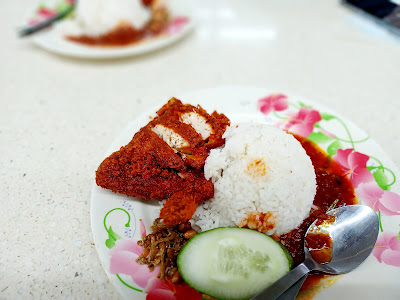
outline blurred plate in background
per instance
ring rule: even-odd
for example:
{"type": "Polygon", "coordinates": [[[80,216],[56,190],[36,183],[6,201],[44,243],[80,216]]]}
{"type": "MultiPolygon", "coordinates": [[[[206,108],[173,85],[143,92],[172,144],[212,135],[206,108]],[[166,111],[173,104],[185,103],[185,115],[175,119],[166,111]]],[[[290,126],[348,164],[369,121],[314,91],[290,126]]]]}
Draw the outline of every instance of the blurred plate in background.
{"type": "MultiPolygon", "coordinates": [[[[91,59],[104,59],[126,57],[145,53],[165,47],[177,41],[189,33],[194,26],[195,21],[192,11],[192,5],[186,1],[182,0],[170,0],[169,3],[172,19],[170,26],[160,35],[135,43],[125,46],[112,46],[108,47],[100,46],[89,46],[69,41],[62,36],[59,31],[52,28],[46,29],[35,34],[32,38],[33,42],[40,47],[50,52],[71,57],[91,59]]],[[[40,3],[40,8],[33,14],[37,19],[38,17],[42,20],[47,16],[52,17],[52,10],[56,10],[64,4],[65,0],[58,1],[58,4],[51,0],[47,0],[40,3]],[[38,16],[38,10],[42,10],[42,15],[38,16]],[[48,1],[48,8],[46,7],[48,1]]]]}

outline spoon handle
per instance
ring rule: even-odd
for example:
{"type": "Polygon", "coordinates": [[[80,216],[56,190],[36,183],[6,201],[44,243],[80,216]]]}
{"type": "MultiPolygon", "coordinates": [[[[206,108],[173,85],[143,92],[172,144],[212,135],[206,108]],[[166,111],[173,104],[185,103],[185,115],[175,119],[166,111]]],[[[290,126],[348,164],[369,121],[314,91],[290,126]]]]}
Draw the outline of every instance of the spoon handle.
{"type": "Polygon", "coordinates": [[[307,279],[308,275],[309,274],[306,274],[298,281],[275,300],[294,300],[296,297],[305,280],[307,279]]]}
{"type": "Polygon", "coordinates": [[[283,277],[257,295],[250,299],[253,300],[263,300],[268,299],[275,300],[289,288],[298,281],[306,274],[310,273],[310,269],[303,263],[302,263],[288,273],[283,277]]]}
{"type": "MultiPolygon", "coordinates": [[[[73,11],[75,7],[75,5],[71,4],[70,6],[63,11],[53,17],[50,18],[37,24],[32,26],[28,26],[24,28],[20,29],[18,33],[20,37],[24,37],[30,35],[43,29],[48,27],[54,23],[66,17],[69,13],[73,11]]],[[[77,0],[73,2],[76,4],[77,0]]]]}

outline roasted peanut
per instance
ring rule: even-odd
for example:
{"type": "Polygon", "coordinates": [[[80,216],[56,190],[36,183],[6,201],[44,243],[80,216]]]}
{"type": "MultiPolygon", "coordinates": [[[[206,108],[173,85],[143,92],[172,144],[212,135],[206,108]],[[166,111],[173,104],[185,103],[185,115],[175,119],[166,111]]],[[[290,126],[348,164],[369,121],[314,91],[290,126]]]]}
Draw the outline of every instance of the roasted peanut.
{"type": "Polygon", "coordinates": [[[176,284],[180,283],[182,279],[178,270],[176,270],[172,276],[171,278],[171,282],[174,284],[176,284]]]}
{"type": "Polygon", "coordinates": [[[189,239],[193,237],[193,236],[197,234],[197,232],[193,229],[191,229],[189,230],[184,233],[184,237],[185,239],[189,239]]]}
{"type": "Polygon", "coordinates": [[[191,223],[188,221],[181,223],[178,225],[178,231],[182,232],[183,233],[191,229],[191,223]]]}

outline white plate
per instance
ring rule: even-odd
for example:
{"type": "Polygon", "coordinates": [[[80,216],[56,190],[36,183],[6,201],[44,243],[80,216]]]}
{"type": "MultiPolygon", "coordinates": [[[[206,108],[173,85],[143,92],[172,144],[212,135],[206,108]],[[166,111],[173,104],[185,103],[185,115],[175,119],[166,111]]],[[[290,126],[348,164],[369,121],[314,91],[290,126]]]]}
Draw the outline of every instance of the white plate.
{"type": "Polygon", "coordinates": [[[141,54],[156,50],[167,46],[181,39],[193,29],[195,22],[195,18],[192,5],[188,1],[182,0],[169,0],[172,18],[182,17],[187,18],[187,22],[176,29],[149,39],[144,40],[140,42],[125,46],[114,46],[108,47],[88,46],[69,41],[62,36],[59,31],[50,28],[37,33],[33,36],[32,40],[35,44],[48,51],[61,55],[79,58],[94,59],[105,59],[118,58],[132,56],[141,54]]]}
{"type": "MultiPolygon", "coordinates": [[[[400,184],[393,176],[400,178],[398,169],[377,144],[349,120],[345,120],[336,113],[313,102],[294,95],[286,94],[290,104],[288,108],[280,111],[272,111],[267,114],[262,113],[257,105],[259,99],[265,98],[264,104],[276,104],[276,96],[264,98],[275,93],[277,92],[260,88],[231,87],[197,91],[176,96],[185,103],[199,104],[209,112],[215,110],[226,115],[233,122],[252,121],[274,123],[281,122],[288,112],[297,113],[300,109],[307,114],[302,117],[298,115],[290,117],[299,125],[297,129],[312,132],[310,138],[317,142],[324,149],[333,154],[336,148],[349,149],[354,146],[355,152],[365,154],[370,157],[367,164],[371,172],[378,172],[373,179],[360,183],[359,187],[369,185],[375,193],[375,210],[380,209],[381,229],[376,248],[364,264],[350,274],[342,276],[336,283],[317,294],[314,299],[397,299],[400,294],[400,239],[399,235],[400,227],[400,184]],[[319,115],[323,119],[315,124],[313,118],[309,118],[311,110],[314,117],[319,115]],[[377,182],[386,189],[385,191],[377,185],[377,182]]],[[[145,276],[134,262],[137,255],[133,253],[136,241],[140,238],[140,218],[148,231],[160,208],[158,201],[146,201],[113,193],[94,185],[91,202],[91,219],[94,238],[100,259],[108,276],[116,288],[125,299],[146,299],[147,294],[143,292],[145,284],[151,281],[145,276]]],[[[114,142],[106,153],[107,156],[129,142],[137,130],[148,122],[149,118],[164,102],[160,105],[131,123],[114,142]]],[[[355,175],[367,169],[355,161],[354,168],[358,168],[353,174],[351,179],[353,183],[361,178],[355,175]]],[[[364,195],[358,194],[358,201],[363,204],[372,204],[364,195]]],[[[165,285],[161,287],[168,294],[173,294],[171,286],[165,285]]],[[[289,124],[287,119],[283,124],[289,124]]]]}

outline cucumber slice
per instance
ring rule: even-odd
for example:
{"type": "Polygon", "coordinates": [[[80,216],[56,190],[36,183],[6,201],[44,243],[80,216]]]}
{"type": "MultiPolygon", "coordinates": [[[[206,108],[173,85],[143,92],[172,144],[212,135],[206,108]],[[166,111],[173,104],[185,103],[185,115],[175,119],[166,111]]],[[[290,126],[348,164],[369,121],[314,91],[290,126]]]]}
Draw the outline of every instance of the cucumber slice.
{"type": "Polygon", "coordinates": [[[178,256],[177,263],[180,274],[186,283],[198,291],[218,299],[248,299],[261,291],[290,271],[293,261],[288,251],[282,245],[263,233],[249,229],[241,228],[222,227],[200,233],[191,238],[182,248],[178,256]]]}

